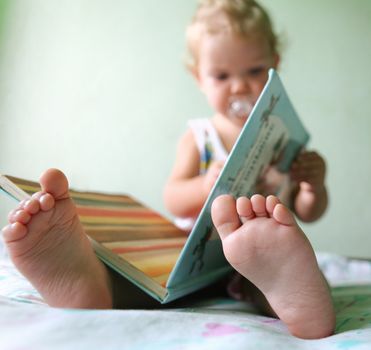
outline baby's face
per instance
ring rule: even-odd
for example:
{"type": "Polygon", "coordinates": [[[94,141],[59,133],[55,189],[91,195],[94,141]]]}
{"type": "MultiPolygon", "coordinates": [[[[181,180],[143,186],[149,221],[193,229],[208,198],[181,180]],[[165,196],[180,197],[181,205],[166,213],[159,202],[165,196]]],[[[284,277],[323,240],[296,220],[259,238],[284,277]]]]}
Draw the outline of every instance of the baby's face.
{"type": "Polygon", "coordinates": [[[262,37],[253,35],[248,39],[242,38],[236,35],[223,33],[215,35],[206,35],[202,38],[199,49],[198,64],[197,70],[195,74],[201,89],[206,96],[211,107],[218,113],[228,118],[235,119],[234,122],[243,125],[248,117],[240,118],[232,117],[229,111],[231,100],[239,97],[246,98],[254,104],[258,98],[268,78],[268,71],[271,67],[276,68],[278,61],[278,56],[276,57],[272,54],[267,41],[262,37]]]}

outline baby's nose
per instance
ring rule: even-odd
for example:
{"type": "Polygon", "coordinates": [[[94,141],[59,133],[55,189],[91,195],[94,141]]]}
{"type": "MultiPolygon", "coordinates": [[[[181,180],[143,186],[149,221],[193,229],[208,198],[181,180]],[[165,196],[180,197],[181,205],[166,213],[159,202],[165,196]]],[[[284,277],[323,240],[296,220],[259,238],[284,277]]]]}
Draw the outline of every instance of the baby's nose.
{"type": "Polygon", "coordinates": [[[250,86],[248,80],[242,77],[237,77],[233,79],[232,86],[232,93],[236,94],[243,93],[247,93],[251,92],[250,86]]]}

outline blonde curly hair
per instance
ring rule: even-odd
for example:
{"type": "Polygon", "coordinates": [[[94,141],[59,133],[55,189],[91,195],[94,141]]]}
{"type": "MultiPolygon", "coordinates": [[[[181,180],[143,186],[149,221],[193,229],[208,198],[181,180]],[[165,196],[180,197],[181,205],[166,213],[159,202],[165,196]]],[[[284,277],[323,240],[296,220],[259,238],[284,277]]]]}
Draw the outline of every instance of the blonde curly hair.
{"type": "Polygon", "coordinates": [[[199,45],[203,34],[213,35],[221,33],[232,33],[240,36],[244,38],[248,38],[252,35],[260,34],[264,36],[267,40],[273,56],[279,53],[279,40],[273,29],[272,23],[266,10],[254,0],[200,0],[195,14],[186,31],[186,40],[188,55],[186,62],[187,67],[191,70],[195,69],[197,65],[197,57],[199,45]]]}

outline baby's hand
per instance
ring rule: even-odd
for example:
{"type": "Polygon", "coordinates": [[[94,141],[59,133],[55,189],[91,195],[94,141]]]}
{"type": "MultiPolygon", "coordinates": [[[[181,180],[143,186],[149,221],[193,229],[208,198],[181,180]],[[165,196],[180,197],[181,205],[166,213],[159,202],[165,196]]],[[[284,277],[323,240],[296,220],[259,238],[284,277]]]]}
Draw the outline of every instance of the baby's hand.
{"type": "Polygon", "coordinates": [[[298,156],[292,165],[290,173],[292,180],[297,181],[300,185],[302,189],[309,191],[315,192],[323,190],[324,184],[326,171],[326,167],[324,159],[315,151],[305,151],[298,156]]]}
{"type": "Polygon", "coordinates": [[[211,163],[204,177],[203,187],[206,195],[208,196],[208,195],[215,183],[224,165],[224,161],[216,161],[211,163]]]}

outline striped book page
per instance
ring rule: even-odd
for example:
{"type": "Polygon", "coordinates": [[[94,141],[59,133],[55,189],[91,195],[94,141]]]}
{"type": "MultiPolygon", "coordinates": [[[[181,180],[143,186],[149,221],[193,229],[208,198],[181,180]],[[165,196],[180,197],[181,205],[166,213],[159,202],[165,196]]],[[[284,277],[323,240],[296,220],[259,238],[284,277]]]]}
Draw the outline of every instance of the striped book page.
{"type": "MultiPolygon", "coordinates": [[[[177,228],[172,222],[128,195],[122,195],[69,190],[76,205],[78,214],[86,232],[94,240],[106,249],[99,248],[99,255],[104,255],[104,259],[115,265],[114,261],[119,257],[123,259],[162,286],[165,287],[170,274],[188,237],[187,233],[177,228]],[[111,260],[113,254],[116,256],[111,260]]],[[[29,194],[39,191],[40,187],[37,183],[22,179],[6,176],[10,180],[23,190],[29,194]]]]}

